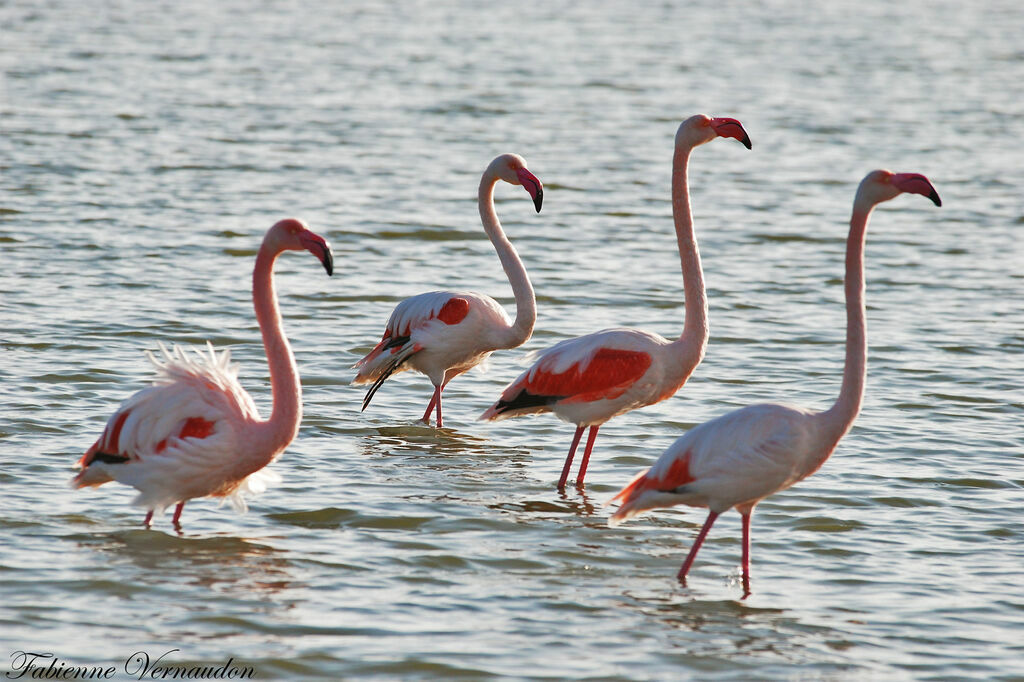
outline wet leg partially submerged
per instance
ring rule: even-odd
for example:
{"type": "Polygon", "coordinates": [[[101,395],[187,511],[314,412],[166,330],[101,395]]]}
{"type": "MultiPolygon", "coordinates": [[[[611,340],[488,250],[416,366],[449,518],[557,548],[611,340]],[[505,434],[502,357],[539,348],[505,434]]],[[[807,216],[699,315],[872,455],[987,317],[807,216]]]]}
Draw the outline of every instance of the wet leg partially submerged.
{"type": "Polygon", "coordinates": [[[431,413],[433,412],[436,404],[437,404],[439,392],[437,387],[435,387],[435,390],[423,416],[421,420],[429,425],[431,413]]]}
{"type": "Polygon", "coordinates": [[[176,530],[180,530],[181,526],[180,521],[180,517],[182,513],[185,502],[181,500],[176,507],[172,519],[172,524],[176,530]]]}
{"type": "Polygon", "coordinates": [[[718,514],[718,512],[710,511],[708,516],[679,572],[677,575],[678,580],[685,585],[686,583],[686,577],[698,552],[718,514]]]}
{"type": "Polygon", "coordinates": [[[589,461],[598,430],[601,426],[595,425],[590,428],[586,445],[585,450],[576,481],[576,487],[582,488],[589,461]]]}
{"type": "Polygon", "coordinates": [[[742,579],[742,585],[744,592],[744,598],[750,595],[750,528],[752,512],[748,512],[742,515],[742,558],[741,563],[742,579]]]}
{"type": "Polygon", "coordinates": [[[581,425],[577,427],[575,434],[573,439],[557,486],[559,490],[564,489],[565,485],[575,453],[583,433],[585,427],[581,425]]]}

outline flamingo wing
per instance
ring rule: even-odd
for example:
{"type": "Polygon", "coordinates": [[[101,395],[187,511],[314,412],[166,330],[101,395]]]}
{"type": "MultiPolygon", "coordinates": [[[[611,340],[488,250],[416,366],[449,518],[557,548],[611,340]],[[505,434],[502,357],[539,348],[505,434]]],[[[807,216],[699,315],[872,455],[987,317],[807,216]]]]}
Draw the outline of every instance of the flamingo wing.
{"type": "Polygon", "coordinates": [[[504,390],[499,400],[483,415],[482,419],[499,419],[516,415],[542,411],[557,403],[577,403],[618,398],[639,380],[649,369],[653,359],[651,353],[635,341],[641,336],[630,330],[610,330],[564,341],[541,353],[533,365],[504,390]]]}
{"type": "Polygon", "coordinates": [[[454,292],[436,291],[422,294],[405,299],[396,306],[387,323],[385,331],[379,343],[353,367],[361,369],[352,383],[359,384],[376,382],[383,374],[384,378],[397,371],[401,371],[401,366],[414,352],[418,352],[424,345],[413,338],[418,332],[439,323],[448,326],[457,325],[469,314],[471,301],[469,296],[454,292]]]}
{"type": "Polygon", "coordinates": [[[720,513],[736,505],[751,504],[802,479],[814,469],[807,470],[807,455],[815,450],[816,434],[809,421],[810,412],[796,408],[775,404],[752,405],[726,414],[695,427],[675,441],[648,470],[640,473],[609,501],[620,501],[621,505],[608,521],[614,526],[644,510],[681,504],[707,508],[720,513]]]}
{"type": "Polygon", "coordinates": [[[134,503],[153,509],[161,509],[178,501],[206,495],[230,496],[241,487],[254,491],[261,486],[255,479],[247,486],[244,475],[236,475],[243,426],[258,420],[259,416],[251,398],[237,382],[237,366],[231,364],[228,350],[217,355],[210,346],[208,355],[199,353],[190,356],[177,346],[171,353],[161,346],[163,358],[150,356],[158,372],[154,383],[126,400],[109,420],[102,434],[76,464],[82,470],[72,481],[72,487],[96,486],[114,480],[136,487],[141,492],[134,503]]]}

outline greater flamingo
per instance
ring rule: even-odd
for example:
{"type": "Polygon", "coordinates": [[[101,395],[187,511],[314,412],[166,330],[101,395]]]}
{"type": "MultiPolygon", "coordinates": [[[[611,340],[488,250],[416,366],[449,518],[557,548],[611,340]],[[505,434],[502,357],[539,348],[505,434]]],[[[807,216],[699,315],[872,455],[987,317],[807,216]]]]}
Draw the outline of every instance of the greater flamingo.
{"type": "Polygon", "coordinates": [[[672,207],[683,277],[686,315],[682,335],[673,343],[656,334],[629,328],[614,328],[563,341],[537,354],[533,365],[505,388],[498,401],[480,416],[485,420],[499,420],[520,415],[549,412],[577,426],[558,484],[558,490],[564,488],[576,450],[586,426],[590,429],[576,481],[578,487],[582,486],[598,428],[614,416],[667,399],[680,389],[703,358],[708,340],[707,301],[698,247],[694,233],[688,186],[688,160],[693,149],[718,137],[735,138],[751,149],[749,137],[738,120],[695,115],[682,122],[676,133],[672,178],[672,207]]]}
{"type": "Polygon", "coordinates": [[[362,410],[366,409],[377,390],[393,374],[411,369],[426,375],[434,386],[433,395],[422,418],[427,424],[436,407],[436,426],[442,428],[441,392],[451,379],[481,363],[495,350],[516,348],[530,339],[536,319],[536,302],[533,288],[525,268],[514,247],[504,233],[494,207],[494,188],[498,180],[524,187],[532,198],[537,212],[542,209],[543,185],[527,168],[525,160],[517,154],[503,154],[493,159],[482,175],[478,193],[478,206],[484,230],[494,247],[511,285],[517,307],[516,320],[512,322],[502,306],[491,297],[471,292],[453,291],[432,291],[408,298],[396,305],[388,321],[381,341],[355,365],[360,370],[352,383],[358,384],[373,383],[363,401],[362,410]]]}
{"type": "Polygon", "coordinates": [[[275,476],[264,469],[292,442],[299,428],[302,411],[301,388],[296,364],[282,325],[273,279],[273,265],[279,253],[307,249],[319,259],[330,276],[333,272],[333,257],[329,244],[295,218],[278,221],[267,232],[258,253],[253,274],[253,301],[270,370],[273,405],[269,420],[261,420],[253,400],[237,381],[238,370],[226,349],[218,356],[208,342],[208,354],[198,352],[191,358],[179,346],[169,353],[161,343],[162,360],[147,352],[158,373],[153,385],[126,399],[108,421],[102,434],[77,463],[81,470],[71,482],[73,488],[92,487],[116,480],[140,491],[133,504],[149,509],[143,524],[149,528],[155,511],[161,513],[171,504],[177,503],[172,522],[177,529],[186,500],[207,496],[226,498],[241,512],[247,508],[242,493],[260,493],[275,476]]]}
{"type": "Polygon", "coordinates": [[[854,202],[846,250],[845,290],[847,314],[846,352],[844,371],[838,399],[830,409],[820,412],[777,404],[761,404],[744,407],[694,427],[672,444],[648,470],[644,471],[609,501],[621,500],[621,505],[608,521],[612,527],[644,510],[681,504],[709,508],[709,514],[677,576],[683,582],[706,535],[719,514],[735,506],[742,518],[742,578],[745,594],[749,594],[750,521],[753,508],[761,500],[804,479],[821,467],[858,416],[864,391],[867,352],[864,289],[864,236],[873,207],[906,192],[927,196],[937,207],[942,205],[938,194],[925,175],[877,170],[869,173],[859,185],[854,202]]]}

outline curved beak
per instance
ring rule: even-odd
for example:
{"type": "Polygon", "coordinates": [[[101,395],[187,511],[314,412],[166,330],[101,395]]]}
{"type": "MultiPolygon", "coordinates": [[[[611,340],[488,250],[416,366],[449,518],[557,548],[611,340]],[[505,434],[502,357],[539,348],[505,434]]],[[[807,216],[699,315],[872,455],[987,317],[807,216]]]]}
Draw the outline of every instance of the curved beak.
{"type": "Polygon", "coordinates": [[[520,182],[532,197],[535,206],[536,212],[540,213],[543,200],[543,187],[538,178],[525,168],[521,168],[516,171],[520,182]]]}
{"type": "Polygon", "coordinates": [[[326,240],[311,231],[308,230],[299,235],[300,242],[304,248],[310,252],[319,259],[329,276],[333,276],[333,255],[330,246],[326,240]]]}
{"type": "Polygon", "coordinates": [[[721,118],[712,118],[710,124],[717,134],[722,137],[730,137],[739,140],[748,150],[753,148],[748,135],[739,121],[732,118],[719,117],[721,118]]]}
{"type": "Polygon", "coordinates": [[[937,206],[942,206],[941,199],[932,184],[924,175],[916,173],[897,173],[892,175],[890,182],[901,192],[919,194],[928,198],[937,206]]]}

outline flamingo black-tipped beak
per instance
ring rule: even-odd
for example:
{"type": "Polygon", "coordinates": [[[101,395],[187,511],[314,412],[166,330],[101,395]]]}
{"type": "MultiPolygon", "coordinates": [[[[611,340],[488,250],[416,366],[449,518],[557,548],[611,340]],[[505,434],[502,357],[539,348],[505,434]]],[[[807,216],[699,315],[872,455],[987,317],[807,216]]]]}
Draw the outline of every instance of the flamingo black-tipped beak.
{"type": "Polygon", "coordinates": [[[893,175],[891,179],[892,184],[902,192],[919,194],[928,198],[938,207],[942,206],[941,198],[934,187],[925,175],[915,173],[899,173],[893,175]]]}
{"type": "Polygon", "coordinates": [[[319,257],[328,275],[332,277],[334,268],[333,254],[329,246],[325,244],[324,247],[323,252],[319,257]]]}
{"type": "Polygon", "coordinates": [[[717,134],[722,137],[730,137],[739,140],[748,150],[752,149],[752,144],[748,135],[742,125],[738,120],[731,118],[720,117],[718,118],[712,118],[710,124],[717,134]]]}
{"type": "Polygon", "coordinates": [[[543,200],[543,186],[537,177],[525,168],[521,168],[517,170],[517,175],[520,182],[531,196],[533,200],[535,208],[538,213],[541,211],[543,200]]]}
{"type": "Polygon", "coordinates": [[[318,235],[308,230],[299,237],[301,243],[304,248],[317,257],[324,267],[329,277],[333,275],[334,265],[333,253],[328,242],[318,235]]]}

